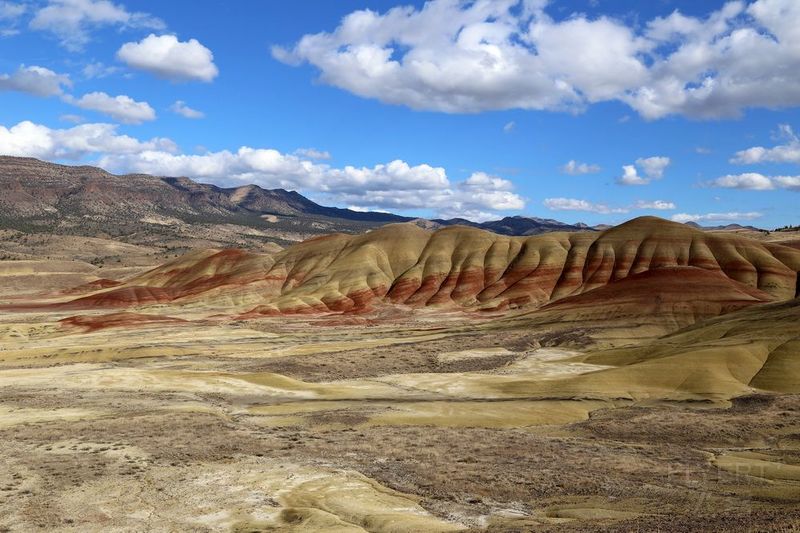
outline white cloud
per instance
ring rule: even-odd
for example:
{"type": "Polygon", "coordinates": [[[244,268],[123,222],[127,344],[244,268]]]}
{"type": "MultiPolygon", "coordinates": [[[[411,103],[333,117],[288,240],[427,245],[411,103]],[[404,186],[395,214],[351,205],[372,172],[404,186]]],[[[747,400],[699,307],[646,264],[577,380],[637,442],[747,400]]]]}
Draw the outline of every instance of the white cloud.
{"type": "Polygon", "coordinates": [[[771,178],[758,173],[744,173],[737,175],[728,175],[719,177],[710,184],[715,187],[754,190],[771,190],[775,188],[771,178]]]}
{"type": "Polygon", "coordinates": [[[661,156],[653,156],[655,157],[642,158],[636,159],[636,165],[641,168],[647,177],[651,179],[661,179],[666,168],[671,162],[670,158],[661,156]]]}
{"type": "Polygon", "coordinates": [[[113,97],[103,92],[94,92],[86,94],[78,99],[71,97],[66,97],[65,101],[83,109],[96,111],[109,116],[121,122],[128,124],[139,124],[146,121],[154,120],[156,116],[154,109],[146,102],[138,102],[126,95],[120,95],[113,97]]]}
{"type": "Polygon", "coordinates": [[[396,7],[384,13],[362,10],[349,13],[333,31],[306,35],[289,48],[273,47],[273,57],[290,65],[308,63],[319,69],[321,81],[363,97],[420,109],[459,113],[514,108],[580,111],[592,103],[613,100],[625,102],[647,120],[674,114],[703,118],[733,116],[750,107],[782,108],[800,105],[800,29],[800,2],[789,0],[730,1],[702,17],[686,16],[676,10],[668,16],[630,24],[603,16],[592,18],[578,12],[558,21],[546,11],[547,0],[514,0],[466,2],[433,0],[420,7],[396,7]]]}
{"type": "MultiPolygon", "coordinates": [[[[402,183],[396,189],[378,179],[367,193],[352,188],[349,184],[339,183],[329,197],[346,204],[358,205],[372,209],[434,209],[442,218],[468,218],[474,220],[485,220],[497,217],[496,211],[519,210],[525,208],[525,201],[518,195],[512,191],[512,184],[506,180],[490,177],[482,173],[475,173],[466,180],[453,184],[444,175],[443,169],[435,169],[438,175],[443,178],[439,186],[426,186],[415,188],[416,183],[409,186],[402,183]]],[[[426,165],[419,165],[424,168],[414,167],[421,176],[430,175],[431,169],[426,165]]]]}
{"type": "Polygon", "coordinates": [[[83,76],[87,79],[99,79],[108,77],[119,71],[119,67],[109,66],[101,62],[93,62],[86,65],[82,70],[83,76]]]}
{"type": "Polygon", "coordinates": [[[64,74],[58,74],[46,68],[38,66],[26,66],[22,65],[14,72],[10,74],[0,74],[0,90],[5,90],[22,92],[41,97],[48,97],[62,95],[64,87],[72,86],[69,76],[64,74]]]}
{"type": "Polygon", "coordinates": [[[68,129],[52,129],[26,120],[8,128],[0,125],[0,153],[5,155],[34,157],[44,159],[69,159],[76,160],[86,155],[97,154],[127,154],[138,153],[147,150],[173,151],[177,149],[176,144],[168,139],[156,138],[146,141],[140,141],[134,138],[116,133],[117,125],[99,123],[79,125],[68,129]]]}
{"type": "Polygon", "coordinates": [[[117,57],[131,67],[147,71],[161,78],[177,81],[198,80],[208,82],[212,81],[218,74],[218,70],[213,61],[213,53],[194,38],[184,43],[180,41],[173,35],[164,35],[158,36],[151,34],[138,42],[130,42],[123,45],[117,52],[117,57]]]}
{"type": "Polygon", "coordinates": [[[596,203],[581,199],[565,198],[548,198],[542,202],[548,209],[556,211],[579,211],[596,213],[601,214],[621,214],[628,213],[634,210],[672,210],[676,209],[676,205],[672,202],[661,200],[648,201],[640,200],[631,205],[623,207],[616,207],[601,203],[596,203]]]}
{"type": "Polygon", "coordinates": [[[27,121],[8,128],[0,126],[0,154],[34,157],[51,160],[67,159],[76,160],[92,157],[102,167],[115,172],[134,172],[171,176],[186,176],[223,185],[237,185],[253,183],[269,188],[281,188],[304,191],[324,201],[366,209],[433,210],[441,216],[469,216],[475,219],[496,218],[498,211],[519,210],[525,208],[525,200],[515,193],[511,181],[481,172],[475,172],[463,181],[451,182],[444,168],[423,164],[413,165],[401,160],[370,166],[347,166],[339,168],[311,160],[298,154],[285,154],[273,149],[242,147],[235,151],[226,150],[192,155],[180,153],[176,144],[168,139],[156,138],[145,141],[117,133],[117,125],[97,123],[84,124],[65,129],[54,129],[27,121]]]}
{"type": "Polygon", "coordinates": [[[614,208],[605,204],[595,203],[580,199],[564,198],[547,198],[542,203],[549,209],[555,211],[579,211],[603,214],[620,213],[626,213],[630,210],[626,208],[614,208]]]}
{"type": "Polygon", "coordinates": [[[368,167],[354,167],[334,168],[273,150],[242,147],[236,152],[225,151],[196,155],[171,154],[159,151],[148,151],[126,155],[104,157],[100,161],[101,166],[128,172],[140,172],[159,175],[182,175],[223,183],[251,182],[269,188],[299,189],[313,193],[323,199],[341,204],[373,209],[433,209],[443,216],[474,215],[479,212],[492,216],[497,216],[486,211],[518,210],[524,208],[525,201],[512,191],[512,184],[508,181],[477,172],[463,182],[452,184],[443,168],[423,164],[412,166],[400,160],[368,167]]]}
{"type": "Polygon", "coordinates": [[[561,168],[562,172],[571,175],[581,175],[599,172],[601,170],[600,166],[593,164],[582,163],[574,160],[570,160],[561,168]]]}
{"type": "Polygon", "coordinates": [[[115,134],[115,126],[107,124],[86,124],[65,130],[54,130],[25,121],[9,129],[0,129],[0,153],[45,158],[78,158],[88,155],[99,156],[98,165],[119,172],[138,172],[158,175],[187,176],[224,185],[255,183],[268,188],[278,187],[308,192],[327,201],[373,209],[431,209],[443,216],[497,217],[496,211],[524,209],[525,201],[513,191],[512,183],[501,178],[478,172],[461,182],[451,183],[443,168],[422,164],[413,166],[400,160],[368,167],[349,166],[338,168],[274,150],[243,147],[234,152],[226,150],[195,155],[180,154],[173,142],[165,138],[142,142],[130,137],[115,134]]]}
{"type": "Polygon", "coordinates": [[[15,20],[22,16],[26,12],[27,8],[25,4],[5,1],[0,1],[0,20],[15,20]]]}
{"type": "Polygon", "coordinates": [[[758,173],[742,173],[744,174],[722,176],[706,184],[714,187],[762,191],[782,188],[792,190],[800,190],[800,176],[768,176],[758,173]]]}
{"type": "Polygon", "coordinates": [[[75,114],[63,114],[59,116],[59,120],[66,122],[69,122],[75,124],[79,124],[85,122],[85,118],[83,116],[75,114]]]}
{"type": "Polygon", "coordinates": [[[650,201],[643,201],[639,200],[634,204],[634,208],[639,209],[645,210],[649,209],[656,210],[673,210],[677,208],[676,204],[672,202],[660,200],[650,201]]]}
{"type": "Polygon", "coordinates": [[[671,163],[670,158],[662,156],[655,156],[646,158],[640,158],[636,160],[635,165],[623,165],[623,175],[616,181],[620,184],[625,185],[646,185],[654,180],[661,179],[667,166],[671,163]],[[643,170],[644,176],[639,175],[638,169],[643,170]]]}
{"type": "Polygon", "coordinates": [[[513,132],[516,126],[515,122],[514,121],[510,121],[503,126],[503,132],[505,133],[509,133],[513,132]]]}
{"type": "Polygon", "coordinates": [[[513,183],[508,180],[482,172],[474,172],[464,183],[465,186],[477,190],[488,189],[500,191],[510,191],[514,188],[513,183]]]}
{"type": "Polygon", "coordinates": [[[737,152],[731,160],[732,163],[741,164],[752,164],[769,162],[780,163],[800,163],[800,140],[793,130],[790,125],[782,124],[779,128],[778,138],[785,140],[785,144],[780,145],[770,148],[758,146],[737,152]]]}
{"type": "Polygon", "coordinates": [[[424,164],[413,167],[401,160],[395,160],[389,163],[376,165],[372,167],[359,167],[347,166],[342,169],[329,169],[326,174],[325,182],[320,185],[323,190],[335,190],[339,192],[356,192],[360,194],[364,191],[422,191],[446,188],[450,184],[443,167],[434,167],[424,164]]]}
{"type": "Polygon", "coordinates": [[[778,176],[773,178],[774,182],[780,187],[796,191],[800,191],[800,176],[778,176]]]}
{"type": "Polygon", "coordinates": [[[22,3],[12,2],[0,0],[0,24],[0,38],[10,37],[18,34],[17,23],[22,16],[27,10],[27,6],[22,3]]]}
{"type": "Polygon", "coordinates": [[[332,157],[329,152],[325,151],[318,150],[314,148],[301,148],[294,151],[294,154],[304,158],[318,160],[328,160],[332,157]]]}
{"type": "Polygon", "coordinates": [[[47,5],[38,9],[30,23],[31,29],[52,32],[68,50],[81,51],[90,40],[90,30],[96,27],[109,26],[115,26],[121,28],[145,28],[159,30],[163,30],[166,25],[161,20],[146,13],[130,12],[123,6],[107,0],[49,0],[47,5]]]}
{"type": "Polygon", "coordinates": [[[639,176],[636,167],[633,165],[623,165],[623,175],[618,179],[618,183],[625,185],[644,185],[650,182],[646,179],[639,176]]]}
{"type": "Polygon", "coordinates": [[[171,111],[182,116],[186,118],[193,119],[199,119],[205,116],[203,112],[194,109],[188,106],[184,101],[178,100],[171,105],[170,108],[171,111]]]}
{"type": "Polygon", "coordinates": [[[729,212],[725,213],[691,214],[684,213],[676,214],[671,217],[671,220],[682,223],[691,222],[716,221],[726,221],[730,222],[743,221],[751,221],[762,217],[764,214],[757,212],[729,212]]]}

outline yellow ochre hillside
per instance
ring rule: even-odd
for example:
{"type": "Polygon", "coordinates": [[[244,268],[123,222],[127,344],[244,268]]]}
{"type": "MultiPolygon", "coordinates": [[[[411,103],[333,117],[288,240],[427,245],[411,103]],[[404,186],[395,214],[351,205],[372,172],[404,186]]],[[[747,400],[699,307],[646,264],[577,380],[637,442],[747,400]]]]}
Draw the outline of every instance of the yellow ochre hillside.
{"type": "Polygon", "coordinates": [[[642,217],[602,232],[553,233],[526,237],[508,237],[469,227],[455,226],[431,232],[410,224],[389,225],[362,235],[335,234],[302,242],[274,255],[260,255],[234,249],[196,252],[131,279],[123,284],[50,305],[73,309],[133,307],[152,304],[184,305],[224,309],[232,314],[363,313],[388,305],[486,311],[541,307],[549,304],[607,312],[596,304],[606,302],[624,306],[620,312],[633,313],[666,303],[686,306],[692,317],[713,316],[755,303],[787,300],[797,296],[800,250],[731,234],[713,234],[653,217],[642,217]]]}

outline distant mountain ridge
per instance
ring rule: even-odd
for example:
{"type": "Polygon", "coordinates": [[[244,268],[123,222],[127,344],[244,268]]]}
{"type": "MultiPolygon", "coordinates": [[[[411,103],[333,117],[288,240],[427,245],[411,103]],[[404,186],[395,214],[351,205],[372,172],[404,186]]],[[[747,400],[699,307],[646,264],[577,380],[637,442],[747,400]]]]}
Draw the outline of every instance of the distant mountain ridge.
{"type": "MultiPolygon", "coordinates": [[[[158,177],[141,174],[115,175],[93,166],[68,166],[27,158],[0,156],[0,187],[4,192],[0,198],[0,228],[16,228],[31,231],[129,238],[142,239],[144,234],[174,232],[173,238],[195,234],[202,229],[207,233],[222,225],[246,228],[239,231],[242,241],[234,244],[247,247],[251,239],[263,239],[286,243],[333,232],[358,233],[389,223],[413,221],[413,218],[384,212],[365,212],[319,205],[298,193],[281,189],[265,189],[253,184],[227,188],[197,182],[187,177],[158,177]]],[[[555,220],[513,215],[499,220],[480,223],[458,218],[447,220],[417,220],[418,225],[432,229],[455,225],[464,225],[512,236],[523,236],[555,231],[579,231],[592,229],[583,224],[566,224],[555,220]]]]}
{"type": "Polygon", "coordinates": [[[569,224],[552,219],[521,216],[517,215],[503,218],[499,220],[477,223],[460,218],[445,220],[438,219],[433,221],[443,226],[458,225],[470,226],[509,236],[526,236],[557,231],[565,231],[572,232],[595,229],[583,223],[569,224]]]}
{"type": "Polygon", "coordinates": [[[762,231],[766,231],[751,225],[743,225],[734,223],[725,225],[711,226],[703,226],[695,222],[686,222],[686,225],[698,229],[716,231],[737,231],[741,230],[762,231]]]}
{"type": "Polygon", "coordinates": [[[227,188],[197,182],[185,177],[157,177],[140,174],[115,175],[92,166],[65,166],[28,158],[0,157],[0,183],[6,192],[0,199],[0,206],[8,213],[24,217],[79,212],[83,214],[119,214],[119,207],[124,206],[128,215],[165,214],[214,215],[246,214],[295,216],[305,214],[360,221],[399,222],[409,218],[385,213],[365,213],[352,210],[320,206],[296,192],[282,189],[267,190],[255,185],[227,188]]]}

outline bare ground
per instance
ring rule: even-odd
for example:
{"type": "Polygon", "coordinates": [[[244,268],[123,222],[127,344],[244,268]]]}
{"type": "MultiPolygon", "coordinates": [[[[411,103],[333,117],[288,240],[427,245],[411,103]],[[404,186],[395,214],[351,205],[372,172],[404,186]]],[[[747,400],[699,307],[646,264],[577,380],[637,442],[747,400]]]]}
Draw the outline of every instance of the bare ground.
{"type": "MultiPolygon", "coordinates": [[[[353,515],[342,502],[310,501],[305,485],[287,490],[298,479],[313,479],[316,474],[340,484],[338,476],[366,476],[384,498],[388,490],[425,510],[433,521],[422,530],[453,526],[478,531],[792,531],[800,527],[800,478],[793,479],[793,467],[800,464],[800,395],[754,395],[734,401],[731,406],[701,403],[650,403],[594,410],[586,420],[505,428],[453,426],[445,416],[424,424],[378,424],[375,416],[405,408],[401,398],[316,402],[313,406],[236,389],[129,386],[119,388],[102,376],[173,369],[200,374],[269,372],[313,383],[337,383],[337,379],[373,378],[410,373],[502,372],[540,342],[525,331],[480,336],[466,332],[425,341],[395,342],[368,348],[328,350],[302,355],[261,357],[256,354],[224,358],[189,356],[121,360],[79,371],[97,375],[95,385],[67,386],[67,381],[2,383],[0,392],[0,506],[0,529],[8,531],[53,530],[133,530],[254,531],[353,528],[372,531],[416,530],[401,518],[379,522],[380,511],[366,518],[353,515]],[[487,355],[442,362],[441,354],[466,349],[487,355]],[[286,409],[285,416],[263,416],[253,411],[261,407],[286,409]],[[717,459],[730,456],[739,459],[726,467],[717,459]],[[736,455],[757,452],[758,461],[736,455]]],[[[496,409],[514,419],[520,403],[497,400],[496,409]]],[[[369,328],[353,328],[351,339],[373,338],[369,328]]],[[[317,329],[308,339],[319,342],[332,333],[317,329]]],[[[55,361],[55,370],[72,368],[69,360],[55,361]]]]}

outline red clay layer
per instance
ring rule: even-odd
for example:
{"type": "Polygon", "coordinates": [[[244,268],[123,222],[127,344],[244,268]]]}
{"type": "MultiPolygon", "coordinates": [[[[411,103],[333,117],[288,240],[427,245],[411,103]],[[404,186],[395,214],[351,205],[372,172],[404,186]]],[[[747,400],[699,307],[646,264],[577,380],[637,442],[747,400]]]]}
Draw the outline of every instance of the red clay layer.
{"type": "MultiPolygon", "coordinates": [[[[464,243],[448,240],[456,230],[442,230],[429,238],[427,252],[421,254],[413,268],[397,269],[407,272],[378,286],[287,308],[281,307],[289,299],[302,302],[303,292],[294,292],[309,280],[322,281],[319,294],[329,293],[324,283],[338,286],[351,264],[337,262],[350,237],[342,235],[325,236],[299,244],[287,255],[277,255],[275,266],[266,269],[256,256],[241,250],[226,250],[198,260],[193,264],[179,263],[147,273],[131,284],[50,306],[57,309],[121,308],[172,302],[184,298],[202,298],[211,291],[223,291],[256,283],[264,304],[253,308],[246,316],[279,314],[366,313],[384,302],[419,307],[433,305],[467,309],[505,309],[526,306],[541,306],[556,299],[563,302],[577,294],[590,293],[583,301],[602,306],[599,297],[626,300],[657,297],[711,301],[719,298],[717,291],[731,291],[739,297],[758,299],[765,293],[774,298],[789,298],[794,295],[800,256],[793,248],[736,238],[724,239],[664,221],[641,219],[593,236],[583,233],[546,241],[527,240],[515,248],[496,240],[487,248],[471,249],[474,230],[464,231],[464,243]],[[484,255],[484,263],[497,266],[483,269],[479,259],[472,268],[464,268],[464,252],[484,255]],[[420,279],[409,272],[428,272],[420,279]],[[593,292],[605,286],[608,290],[603,293],[593,292]],[[437,241],[437,235],[447,235],[446,239],[437,241]],[[431,273],[434,263],[440,271],[431,273]],[[624,284],[625,279],[639,282],[624,284]]],[[[369,279],[375,272],[368,260],[359,274],[369,279]]],[[[379,254],[384,254],[385,241],[371,243],[379,254]]],[[[376,279],[386,279],[383,270],[376,279]]],[[[485,236],[474,242],[486,243],[485,236]]]]}
{"type": "Polygon", "coordinates": [[[65,318],[59,321],[62,326],[79,328],[86,332],[91,332],[111,328],[130,327],[161,323],[185,323],[188,321],[168,316],[150,315],[125,312],[96,316],[77,315],[65,318]]]}
{"type": "Polygon", "coordinates": [[[69,295],[70,294],[79,294],[89,292],[94,292],[100,290],[116,287],[122,285],[124,282],[102,278],[97,280],[80,285],[60,292],[59,294],[69,295]]]}

